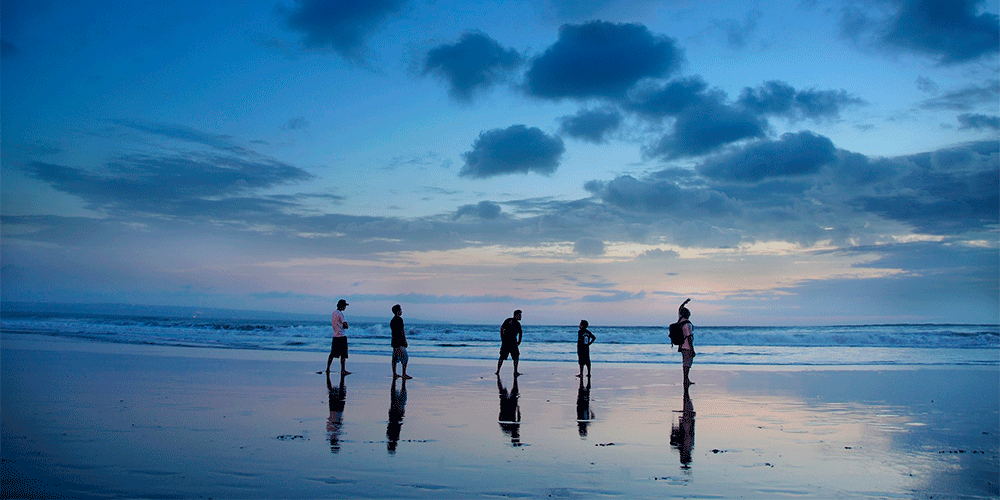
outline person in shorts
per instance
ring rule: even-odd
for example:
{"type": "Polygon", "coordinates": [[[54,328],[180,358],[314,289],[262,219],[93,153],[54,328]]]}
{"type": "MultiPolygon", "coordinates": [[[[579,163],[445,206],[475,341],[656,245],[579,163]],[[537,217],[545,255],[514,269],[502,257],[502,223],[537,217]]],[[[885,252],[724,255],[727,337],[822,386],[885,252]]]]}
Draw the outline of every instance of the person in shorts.
{"type": "Polygon", "coordinates": [[[687,299],[679,308],[678,313],[678,321],[682,323],[682,329],[684,333],[684,338],[678,350],[682,355],[683,377],[685,387],[694,383],[689,380],[689,372],[696,354],[693,345],[693,326],[689,319],[691,313],[685,306],[691,299],[687,299]]]}
{"type": "Polygon", "coordinates": [[[514,376],[521,375],[518,371],[519,349],[519,345],[522,339],[522,330],[520,322],[522,313],[522,310],[515,310],[512,317],[506,319],[502,325],[500,330],[501,344],[496,374],[499,375],[502,364],[507,359],[508,355],[513,359],[514,376]]]}
{"type": "Polygon", "coordinates": [[[391,308],[394,315],[390,322],[392,355],[392,370],[394,379],[398,377],[396,367],[399,362],[402,366],[402,377],[404,380],[413,378],[407,374],[408,354],[406,350],[408,344],[405,335],[405,330],[402,318],[402,309],[400,305],[396,304],[391,308]]]}
{"type": "Polygon", "coordinates": [[[331,351],[328,359],[328,363],[326,373],[330,373],[330,367],[334,358],[340,358],[341,364],[341,375],[351,374],[346,369],[346,361],[348,357],[348,345],[347,338],[344,332],[348,327],[345,317],[343,312],[348,304],[345,299],[340,299],[337,305],[337,309],[332,314],[332,326],[334,331],[331,343],[331,351]]]}

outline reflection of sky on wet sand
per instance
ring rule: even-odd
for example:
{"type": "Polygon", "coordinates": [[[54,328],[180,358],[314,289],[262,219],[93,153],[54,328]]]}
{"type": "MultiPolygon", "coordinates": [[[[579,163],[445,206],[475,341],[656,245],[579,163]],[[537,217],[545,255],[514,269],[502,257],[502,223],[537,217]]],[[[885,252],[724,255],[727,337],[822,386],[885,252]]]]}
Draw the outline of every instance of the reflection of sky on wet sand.
{"type": "MultiPolygon", "coordinates": [[[[91,485],[91,494],[105,487],[124,496],[181,492],[186,496],[281,497],[298,490],[304,496],[466,497],[473,496],[597,496],[646,497],[679,496],[764,497],[795,495],[810,497],[997,495],[998,447],[998,383],[996,370],[794,371],[692,371],[693,446],[686,468],[670,438],[684,405],[679,367],[623,368],[595,365],[589,396],[590,421],[582,437],[578,419],[580,383],[573,364],[526,364],[518,381],[518,447],[498,421],[501,410],[497,380],[488,366],[414,364],[404,403],[392,386],[387,365],[355,362],[344,384],[344,412],[336,412],[338,453],[330,453],[330,390],[324,378],[294,364],[183,358],[161,366],[141,358],[90,359],[78,366],[70,358],[46,355],[20,362],[4,357],[4,457],[23,449],[22,464],[34,444],[22,436],[34,431],[44,454],[29,460],[68,483],[91,485]],[[13,412],[9,398],[17,396],[26,403],[24,415],[13,412]],[[161,489],[147,485],[149,477],[168,478],[161,489]],[[34,378],[7,377],[20,369],[34,378]]],[[[513,391],[510,371],[501,376],[501,387],[513,391]]]]}

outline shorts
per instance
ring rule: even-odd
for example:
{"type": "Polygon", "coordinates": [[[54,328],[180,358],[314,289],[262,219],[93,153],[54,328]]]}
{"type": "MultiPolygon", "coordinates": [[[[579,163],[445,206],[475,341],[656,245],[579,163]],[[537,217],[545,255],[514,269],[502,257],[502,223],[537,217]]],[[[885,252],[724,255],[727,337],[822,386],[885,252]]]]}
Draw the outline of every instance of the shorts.
{"type": "Polygon", "coordinates": [[[578,363],[581,365],[590,364],[591,360],[590,359],[590,355],[589,348],[578,348],[578,363]]]}
{"type": "Polygon", "coordinates": [[[348,359],[348,342],[346,336],[342,336],[340,337],[332,337],[331,350],[331,354],[333,358],[338,358],[348,359]]]}
{"type": "Polygon", "coordinates": [[[685,367],[691,367],[693,360],[696,355],[695,351],[690,349],[681,349],[680,351],[682,355],[682,365],[685,367]]]}
{"type": "Polygon", "coordinates": [[[499,359],[504,360],[510,355],[515,360],[519,358],[519,348],[516,343],[510,344],[502,343],[500,350],[499,359]]]}
{"type": "Polygon", "coordinates": [[[392,355],[392,364],[401,363],[405,364],[408,363],[408,354],[405,347],[394,347],[392,355]]]}

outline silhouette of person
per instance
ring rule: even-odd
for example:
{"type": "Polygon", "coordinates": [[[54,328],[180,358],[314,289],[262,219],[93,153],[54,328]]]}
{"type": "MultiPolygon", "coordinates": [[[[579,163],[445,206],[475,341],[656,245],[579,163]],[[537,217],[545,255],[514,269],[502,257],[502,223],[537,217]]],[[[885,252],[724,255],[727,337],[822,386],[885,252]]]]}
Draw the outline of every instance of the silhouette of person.
{"type": "Polygon", "coordinates": [[[685,385],[683,392],[683,409],[677,423],[672,425],[670,443],[679,450],[680,461],[682,469],[689,469],[692,460],[691,453],[694,445],[695,429],[695,414],[692,401],[689,395],[688,385],[685,385]]]}
{"type": "Polygon", "coordinates": [[[351,374],[346,369],[346,360],[348,357],[348,345],[347,338],[343,331],[349,328],[343,313],[348,304],[345,299],[340,299],[337,305],[337,309],[332,314],[331,322],[334,331],[331,343],[331,351],[328,357],[328,361],[326,373],[329,374],[331,365],[334,358],[339,357],[341,364],[341,375],[351,374]]]}
{"type": "Polygon", "coordinates": [[[510,437],[512,446],[521,446],[519,431],[521,416],[518,402],[519,394],[516,375],[514,378],[512,387],[510,392],[504,387],[499,375],[497,377],[497,385],[499,393],[500,405],[498,420],[502,431],[510,437]]]}
{"type": "Polygon", "coordinates": [[[587,329],[589,325],[588,320],[581,320],[579,327],[578,338],[577,343],[578,361],[580,368],[580,372],[577,376],[582,378],[584,365],[587,367],[587,377],[590,377],[591,371],[591,364],[589,347],[597,338],[587,329]]]}
{"type": "Polygon", "coordinates": [[[691,312],[685,306],[691,299],[687,299],[680,306],[678,312],[678,322],[681,323],[684,336],[683,340],[678,349],[682,356],[683,383],[686,386],[693,384],[689,377],[689,372],[696,354],[693,344],[693,325],[690,321],[691,312]]]}
{"type": "Polygon", "coordinates": [[[405,330],[402,318],[402,310],[401,305],[397,304],[391,307],[394,315],[390,322],[392,355],[392,370],[394,378],[398,377],[396,367],[398,362],[402,364],[402,376],[405,380],[413,378],[407,374],[408,354],[406,350],[408,344],[405,335],[405,330]]]}
{"type": "Polygon", "coordinates": [[[502,325],[500,330],[501,344],[496,374],[499,375],[502,364],[507,358],[509,354],[513,361],[514,376],[519,375],[518,369],[519,351],[519,345],[522,339],[522,330],[520,322],[522,310],[515,310],[512,317],[505,320],[502,325]]]}
{"type": "Polygon", "coordinates": [[[402,379],[401,389],[397,391],[397,378],[394,377],[392,382],[390,398],[390,407],[388,412],[387,441],[387,450],[389,454],[394,454],[398,443],[403,419],[405,412],[405,407],[407,398],[406,385],[406,379],[402,379]]]}
{"type": "Polygon", "coordinates": [[[580,438],[586,438],[588,430],[589,423],[594,419],[594,415],[590,407],[590,398],[591,384],[589,375],[588,374],[586,385],[584,387],[584,381],[582,376],[580,379],[576,404],[576,416],[580,438]]]}
{"type": "Polygon", "coordinates": [[[330,444],[332,453],[339,453],[340,449],[340,436],[342,428],[342,418],[345,406],[346,396],[346,388],[344,374],[341,374],[338,387],[333,386],[328,373],[326,379],[329,396],[329,415],[327,423],[327,434],[330,444]]]}

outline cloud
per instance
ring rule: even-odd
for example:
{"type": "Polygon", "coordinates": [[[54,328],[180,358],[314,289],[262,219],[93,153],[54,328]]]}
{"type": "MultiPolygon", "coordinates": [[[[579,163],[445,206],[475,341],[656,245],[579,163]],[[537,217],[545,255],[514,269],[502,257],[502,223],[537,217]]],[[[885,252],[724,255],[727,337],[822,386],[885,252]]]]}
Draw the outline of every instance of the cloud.
{"type": "Polygon", "coordinates": [[[345,59],[355,63],[362,63],[365,57],[367,41],[372,32],[388,19],[391,15],[400,11],[409,0],[295,0],[294,6],[289,9],[281,8],[289,28],[302,34],[302,45],[308,49],[332,49],[345,59]]]}
{"type": "Polygon", "coordinates": [[[530,95],[548,99],[581,99],[596,98],[621,99],[632,86],[644,78],[664,77],[677,70],[683,58],[682,51],[674,39],[653,34],[642,24],[624,24],[599,21],[592,21],[579,25],[564,24],[560,29],[558,40],[542,54],[532,61],[526,75],[526,90],[530,95]]]}
{"type": "Polygon", "coordinates": [[[680,256],[676,251],[659,249],[654,249],[648,250],[638,255],[636,259],[648,259],[652,260],[667,259],[674,259],[680,256]]]}
{"type": "Polygon", "coordinates": [[[972,85],[933,98],[927,99],[918,104],[918,108],[930,110],[945,110],[966,111],[975,109],[984,104],[995,106],[1000,93],[1000,80],[994,80],[981,85],[972,85]]]}
{"type": "Polygon", "coordinates": [[[727,42],[730,47],[737,49],[741,49],[746,46],[751,35],[756,31],[759,21],[763,14],[758,10],[755,9],[748,12],[743,21],[730,20],[717,22],[717,27],[723,31],[727,42]]]}
{"type": "Polygon", "coordinates": [[[703,99],[700,103],[685,107],[676,117],[672,132],[664,136],[657,142],[644,150],[646,156],[670,159],[704,155],[712,152],[723,146],[742,140],[763,137],[767,128],[766,122],[748,111],[731,106],[721,102],[721,97],[703,99]]]}
{"type": "Polygon", "coordinates": [[[768,81],[754,89],[748,87],[743,90],[737,102],[739,106],[761,115],[770,115],[779,116],[794,120],[805,118],[817,121],[824,119],[837,119],[841,110],[849,106],[865,105],[865,101],[849,94],[844,90],[817,90],[813,89],[796,91],[791,85],[781,81],[768,81]]]}
{"type": "Polygon", "coordinates": [[[976,14],[983,0],[908,0],[903,2],[899,10],[889,23],[880,40],[886,46],[930,56],[945,65],[961,63],[996,54],[999,50],[1000,28],[997,15],[989,13],[976,14]]]}
{"type": "Polygon", "coordinates": [[[1000,27],[997,15],[987,12],[979,13],[983,0],[905,0],[893,3],[899,7],[887,16],[871,15],[856,8],[845,8],[840,22],[842,35],[856,41],[867,39],[866,43],[895,52],[908,52],[928,57],[943,65],[953,65],[976,60],[996,54],[1000,50],[997,41],[1000,36],[1000,27]]]}
{"type": "Polygon", "coordinates": [[[582,237],[575,242],[574,247],[574,253],[585,256],[600,256],[605,254],[605,245],[603,241],[599,239],[590,237],[582,237]]]}
{"type": "Polygon", "coordinates": [[[472,150],[462,154],[465,164],[458,174],[463,177],[486,178],[506,174],[535,172],[544,175],[552,174],[557,169],[561,156],[566,149],[560,138],[547,135],[538,128],[515,125],[504,129],[494,129],[480,134],[473,144],[472,150]]]}
{"type": "Polygon", "coordinates": [[[495,202],[487,201],[482,201],[477,204],[464,205],[458,208],[454,216],[455,220],[465,217],[469,217],[487,220],[492,220],[498,218],[501,213],[501,206],[495,202]]]}
{"type": "Polygon", "coordinates": [[[701,103],[710,98],[706,94],[708,86],[700,76],[694,76],[668,82],[659,87],[647,87],[636,89],[630,99],[623,104],[623,108],[644,118],[656,120],[670,116],[674,116],[690,106],[701,103]]]}
{"type": "Polygon", "coordinates": [[[739,209],[727,196],[718,191],[696,188],[686,188],[668,180],[641,181],[629,175],[624,175],[605,183],[591,183],[587,185],[604,203],[621,210],[643,213],[666,213],[677,214],[678,218],[703,215],[714,216],[734,213],[739,209]]]}
{"type": "Polygon", "coordinates": [[[883,183],[878,190],[858,197],[857,202],[867,211],[904,223],[925,234],[949,235],[977,231],[995,231],[1000,223],[1000,155],[997,141],[984,141],[928,153],[895,158],[894,162],[902,164],[899,175],[883,183]]]}
{"type": "Polygon", "coordinates": [[[608,134],[618,129],[622,121],[622,116],[618,111],[611,109],[601,110],[582,110],[574,115],[562,117],[560,121],[560,131],[564,134],[577,139],[597,144],[606,142],[608,134]]]}
{"type": "Polygon", "coordinates": [[[757,182],[769,178],[780,177],[799,176],[817,173],[821,167],[832,163],[837,159],[835,147],[829,138],[805,131],[797,133],[786,133],[775,141],[770,140],[760,141],[707,160],[698,167],[698,172],[710,179],[739,182],[757,182]]]}
{"type": "Polygon", "coordinates": [[[969,129],[982,130],[984,129],[996,131],[1000,131],[1000,116],[995,115],[973,114],[960,114],[957,118],[960,124],[959,130],[969,129]]]}
{"type": "Polygon", "coordinates": [[[443,44],[429,51],[425,59],[423,74],[435,74],[446,80],[450,86],[450,95],[457,100],[469,102],[477,91],[482,91],[499,82],[523,63],[523,58],[515,49],[505,49],[499,42],[480,32],[466,32],[455,44],[443,44]]]}

